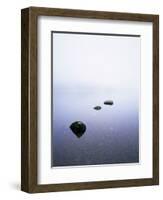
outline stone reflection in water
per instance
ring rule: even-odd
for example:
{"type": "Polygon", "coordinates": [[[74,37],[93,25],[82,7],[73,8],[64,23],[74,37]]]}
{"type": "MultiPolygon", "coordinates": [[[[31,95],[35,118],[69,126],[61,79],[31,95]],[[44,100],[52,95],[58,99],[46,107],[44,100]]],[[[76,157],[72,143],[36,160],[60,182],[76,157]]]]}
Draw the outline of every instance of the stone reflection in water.
{"type": "Polygon", "coordinates": [[[114,104],[112,100],[107,100],[103,102],[105,103],[103,104],[108,105],[113,105],[114,104]]]}
{"type": "Polygon", "coordinates": [[[101,106],[95,106],[94,109],[97,110],[101,110],[101,106]]]}
{"type": "Polygon", "coordinates": [[[70,126],[70,128],[75,135],[79,138],[83,135],[86,130],[86,126],[83,122],[79,121],[75,121],[77,122],[73,122],[70,126]]]}

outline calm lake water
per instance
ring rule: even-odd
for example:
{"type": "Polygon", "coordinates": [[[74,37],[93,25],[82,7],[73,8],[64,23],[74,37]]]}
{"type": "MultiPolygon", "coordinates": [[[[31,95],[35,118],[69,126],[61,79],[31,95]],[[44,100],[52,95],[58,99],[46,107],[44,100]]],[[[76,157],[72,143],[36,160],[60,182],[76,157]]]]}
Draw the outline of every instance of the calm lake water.
{"type": "Polygon", "coordinates": [[[53,112],[53,121],[52,144],[52,166],[73,166],[105,164],[126,163],[132,163],[139,162],[139,120],[138,122],[139,114],[138,109],[139,103],[138,94],[134,94],[131,90],[124,90],[118,91],[114,90],[91,90],[63,89],[59,89],[54,91],[53,112]],[[83,136],[79,138],[73,133],[69,127],[74,121],[81,121],[85,123],[87,128],[83,136]],[[113,100],[114,105],[104,105],[104,100],[113,100]],[[102,110],[94,110],[93,106],[101,106],[102,110]]]}

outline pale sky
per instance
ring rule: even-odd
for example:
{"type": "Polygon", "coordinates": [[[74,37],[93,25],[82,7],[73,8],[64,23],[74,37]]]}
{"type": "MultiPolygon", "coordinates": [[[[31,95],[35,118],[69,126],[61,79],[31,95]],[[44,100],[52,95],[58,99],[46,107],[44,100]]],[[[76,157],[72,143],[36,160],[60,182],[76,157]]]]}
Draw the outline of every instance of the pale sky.
{"type": "Polygon", "coordinates": [[[53,79],[56,87],[60,87],[69,88],[76,86],[82,87],[90,87],[119,88],[138,89],[139,85],[140,77],[140,52],[141,38],[139,37],[110,36],[92,35],[53,33],[53,79]]]}

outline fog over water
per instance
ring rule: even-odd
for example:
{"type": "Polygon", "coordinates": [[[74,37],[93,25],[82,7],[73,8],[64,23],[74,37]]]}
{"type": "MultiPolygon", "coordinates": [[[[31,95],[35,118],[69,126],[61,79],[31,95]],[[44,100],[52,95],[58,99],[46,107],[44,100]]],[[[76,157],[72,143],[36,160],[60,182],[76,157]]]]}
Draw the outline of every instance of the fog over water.
{"type": "Polygon", "coordinates": [[[132,163],[139,162],[139,116],[140,60],[140,37],[105,36],[99,35],[66,34],[64,33],[53,33],[53,103],[52,156],[52,166],[72,166],[104,164],[123,163],[132,163]],[[87,127],[85,133],[79,138],[70,130],[70,125],[76,121],[82,121],[87,127]],[[113,100],[114,105],[104,105],[104,100],[113,100]],[[96,106],[102,106],[101,110],[92,109],[96,106]]]}

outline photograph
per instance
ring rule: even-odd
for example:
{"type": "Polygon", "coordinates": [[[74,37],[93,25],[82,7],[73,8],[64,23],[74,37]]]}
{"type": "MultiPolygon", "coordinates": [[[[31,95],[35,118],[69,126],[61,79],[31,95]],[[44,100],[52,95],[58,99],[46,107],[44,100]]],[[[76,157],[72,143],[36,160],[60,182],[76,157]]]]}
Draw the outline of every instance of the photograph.
{"type": "Polygon", "coordinates": [[[140,158],[139,124],[140,102],[140,84],[141,76],[140,72],[141,64],[141,36],[128,34],[100,33],[57,31],[51,31],[51,69],[52,73],[51,90],[51,112],[52,118],[51,125],[52,129],[51,134],[52,139],[51,144],[51,167],[69,167],[73,166],[80,167],[97,165],[126,164],[140,164],[140,158]]]}

